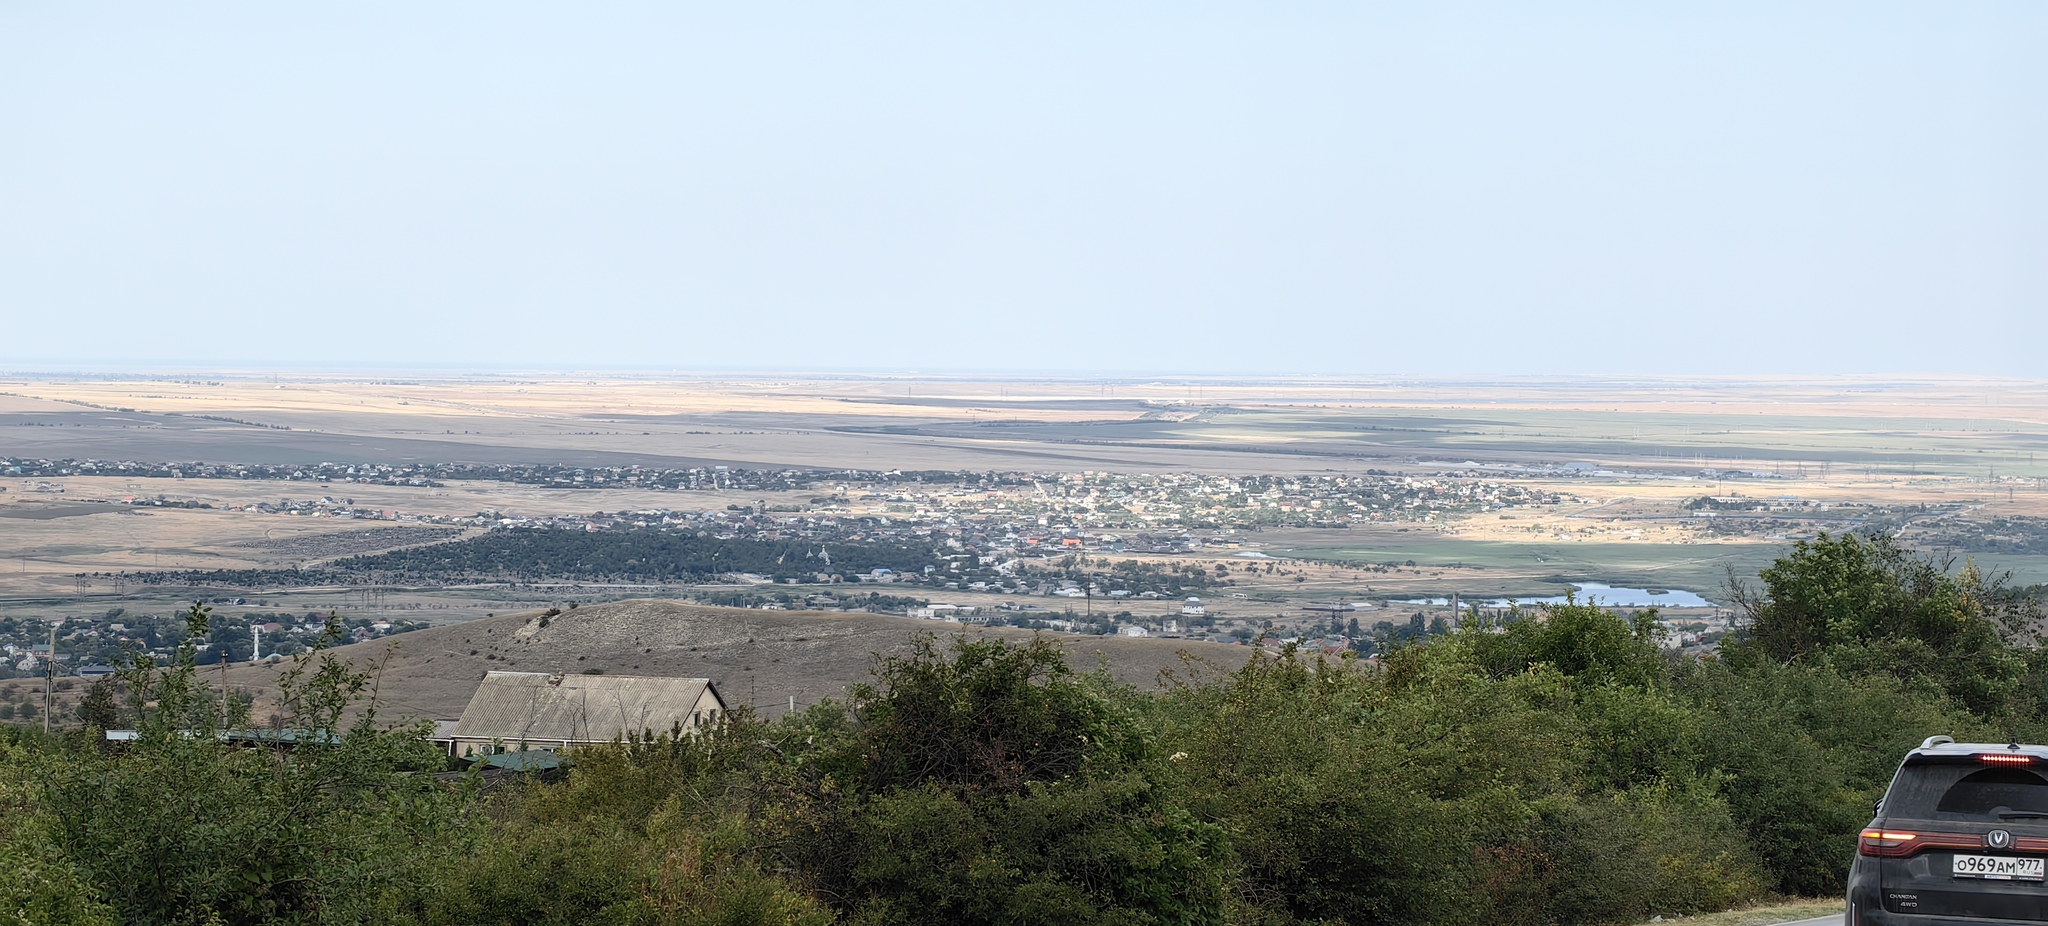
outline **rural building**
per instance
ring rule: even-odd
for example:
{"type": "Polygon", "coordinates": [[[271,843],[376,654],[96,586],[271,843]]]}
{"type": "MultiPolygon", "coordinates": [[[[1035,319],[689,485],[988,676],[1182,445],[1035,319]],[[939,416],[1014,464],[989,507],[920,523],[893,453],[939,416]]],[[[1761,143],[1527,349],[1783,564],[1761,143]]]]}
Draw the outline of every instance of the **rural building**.
{"type": "Polygon", "coordinates": [[[487,674],[458,721],[446,729],[444,743],[453,756],[607,743],[630,734],[680,732],[689,735],[724,714],[727,707],[710,679],[595,675],[579,675],[494,671],[487,674]]]}
{"type": "Polygon", "coordinates": [[[921,619],[936,620],[958,623],[963,613],[972,613],[974,608],[963,608],[957,605],[945,603],[936,603],[927,607],[913,608],[908,611],[908,616],[921,619]]]}

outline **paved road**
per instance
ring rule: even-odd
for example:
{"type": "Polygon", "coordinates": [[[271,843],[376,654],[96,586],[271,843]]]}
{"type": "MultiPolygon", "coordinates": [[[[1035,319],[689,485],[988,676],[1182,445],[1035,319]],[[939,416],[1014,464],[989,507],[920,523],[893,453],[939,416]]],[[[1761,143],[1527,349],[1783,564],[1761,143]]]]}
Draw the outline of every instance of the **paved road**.
{"type": "Polygon", "coordinates": [[[1843,913],[1837,913],[1826,916],[1781,924],[1779,926],[1842,926],[1843,920],[1843,913]]]}

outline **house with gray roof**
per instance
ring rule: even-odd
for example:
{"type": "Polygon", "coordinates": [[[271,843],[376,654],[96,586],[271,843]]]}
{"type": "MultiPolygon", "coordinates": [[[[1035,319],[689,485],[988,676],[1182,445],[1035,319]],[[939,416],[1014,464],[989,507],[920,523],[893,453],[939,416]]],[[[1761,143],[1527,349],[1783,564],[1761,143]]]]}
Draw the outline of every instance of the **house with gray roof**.
{"type": "Polygon", "coordinates": [[[726,705],[710,679],[489,671],[457,722],[436,736],[457,756],[607,743],[634,734],[695,734],[726,713],[726,705]]]}

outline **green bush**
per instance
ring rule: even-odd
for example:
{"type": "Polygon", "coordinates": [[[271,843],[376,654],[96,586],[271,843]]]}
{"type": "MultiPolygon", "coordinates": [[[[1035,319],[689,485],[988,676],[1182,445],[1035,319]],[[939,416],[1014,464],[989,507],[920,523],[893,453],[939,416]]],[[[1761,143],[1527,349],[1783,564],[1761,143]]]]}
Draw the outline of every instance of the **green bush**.
{"type": "Polygon", "coordinates": [[[493,922],[569,926],[823,926],[833,921],[829,910],[753,865],[740,831],[730,828],[707,833],[657,818],[635,828],[607,818],[563,826],[513,823],[446,874],[443,884],[407,917],[410,922],[440,924],[493,922]]]}
{"type": "Polygon", "coordinates": [[[15,742],[0,742],[0,926],[110,926],[118,921],[112,908],[103,903],[89,880],[58,847],[48,830],[48,819],[41,812],[45,779],[53,757],[15,742]]]}
{"type": "MultiPolygon", "coordinates": [[[[2038,604],[1967,567],[1955,572],[1880,540],[1827,537],[1795,547],[1744,600],[1757,629],[1702,660],[1662,652],[1652,612],[1626,617],[1575,602],[1406,643],[1369,662],[1253,649],[1246,664],[1220,672],[1197,666],[1154,694],[1071,669],[1056,644],[920,637],[908,655],[879,659],[872,684],[770,724],[742,710],[697,735],[665,734],[572,751],[566,777],[524,779],[482,797],[475,779],[445,782],[419,728],[384,729],[361,703],[367,679],[319,653],[303,654],[283,680],[285,722],[265,733],[205,687],[187,650],[170,665],[134,664],[120,680],[140,738],[117,752],[81,733],[55,737],[18,725],[0,731],[0,922],[103,923],[590,923],[635,926],[887,924],[1619,924],[1719,909],[1768,894],[1839,892],[1856,837],[1902,754],[1932,732],[1985,741],[2048,736],[2048,657],[2032,647],[2038,604]]],[[[123,716],[110,685],[94,685],[93,723],[123,716]]],[[[205,609],[193,609],[193,638],[204,638],[205,609]]]]}
{"type": "Polygon", "coordinates": [[[789,815],[775,830],[808,887],[858,923],[1204,923],[1221,921],[1224,848],[1216,829],[1197,820],[1180,801],[1156,744],[1139,717],[1134,693],[1111,683],[1105,674],[1075,675],[1056,646],[1042,639],[1020,646],[958,638],[946,650],[924,635],[909,655],[882,660],[874,687],[857,688],[848,703],[813,709],[789,734],[799,772],[789,815]]]}
{"type": "Polygon", "coordinates": [[[1752,646],[1775,661],[1829,660],[1856,674],[1888,674],[1904,680],[1926,680],[1975,713],[1998,714],[2010,712],[2029,663],[2019,644],[2032,643],[2041,626],[2038,602],[2007,587],[2003,577],[1986,577],[1972,563],[1952,574],[1937,560],[1900,547],[1890,536],[1823,535],[1796,544],[1793,551],[1760,572],[1764,590],[1743,600],[1752,622],[1752,646]]]}
{"type": "Polygon", "coordinates": [[[112,908],[101,902],[85,878],[62,854],[47,846],[27,846],[0,837],[0,926],[112,926],[118,921],[112,908]]]}
{"type": "Polygon", "coordinates": [[[1249,918],[1276,922],[1419,923],[1572,923],[1629,921],[1719,908],[1762,891],[1766,881],[1722,799],[1697,773],[1699,719],[1691,706],[1656,686],[1624,684],[1622,677],[1655,681],[1639,667],[1663,665],[1630,624],[1596,609],[1571,606],[1555,630],[1501,634],[1475,629],[1393,653],[1380,673],[1351,662],[1305,661],[1290,649],[1277,658],[1258,656],[1218,684],[1183,686],[1172,697],[1170,726],[1191,807],[1223,825],[1239,862],[1238,899],[1249,918]],[[1518,649],[1594,655],[1566,662],[1576,675],[1518,649]]]}
{"type": "MultiPolygon", "coordinates": [[[[165,668],[141,660],[122,672],[139,737],[118,753],[79,747],[53,765],[42,812],[74,864],[128,923],[373,923],[419,888],[440,859],[461,853],[472,819],[468,795],[425,774],[443,764],[419,727],[381,730],[371,709],[343,722],[368,680],[328,655],[308,656],[281,677],[285,717],[278,727],[254,731],[200,683],[189,645],[165,668]]],[[[195,638],[203,637],[206,609],[195,605],[190,616],[195,638]]]]}

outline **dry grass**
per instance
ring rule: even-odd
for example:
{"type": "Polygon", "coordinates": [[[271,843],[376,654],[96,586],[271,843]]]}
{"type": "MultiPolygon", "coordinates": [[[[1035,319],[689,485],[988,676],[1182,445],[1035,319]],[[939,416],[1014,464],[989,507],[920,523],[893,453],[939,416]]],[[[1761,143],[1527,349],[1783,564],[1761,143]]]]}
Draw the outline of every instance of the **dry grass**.
{"type": "MultiPolygon", "coordinates": [[[[539,624],[540,612],[528,612],[417,631],[385,640],[336,648],[333,652],[365,668],[381,661],[376,699],[390,718],[456,718],[487,671],[586,672],[712,678],[731,704],[753,703],[769,715],[779,715],[793,697],[800,708],[842,694],[847,685],[868,680],[876,653],[905,653],[916,633],[969,634],[1015,640],[1030,639],[1030,632],[1008,628],[981,630],[947,624],[863,613],[783,612],[706,607],[651,599],[579,607],[539,624]]],[[[1149,688],[1164,670],[1183,670],[1182,652],[1209,663],[1209,672],[1236,669],[1250,653],[1246,648],[1179,640],[1051,635],[1062,643],[1077,668],[1092,669],[1102,658],[1120,681],[1149,688]]],[[[230,668],[227,684],[271,696],[279,666],[230,668]]]]}
{"type": "Polygon", "coordinates": [[[1838,898],[1770,903],[1741,910],[1682,917],[1667,917],[1652,922],[1683,924],[1687,926],[1772,926],[1828,916],[1840,917],[1844,910],[1844,902],[1838,898]]]}
{"type": "MultiPolygon", "coordinates": [[[[730,704],[753,703],[767,716],[780,716],[793,698],[800,708],[843,693],[847,685],[870,680],[877,654],[904,654],[917,634],[932,633],[944,638],[961,632],[1022,642],[1033,634],[1012,628],[984,629],[865,613],[781,612],[709,607],[654,600],[636,600],[578,607],[539,626],[540,611],[529,611],[437,627],[331,650],[355,666],[376,671],[375,701],[386,721],[457,718],[487,671],[496,670],[578,673],[597,669],[609,674],[712,678],[730,704]]],[[[1251,655],[1247,648],[1182,640],[1048,634],[1062,645],[1076,669],[1086,671],[1104,663],[1118,680],[1147,689],[1160,683],[1162,672],[1210,674],[1235,670],[1251,655]]],[[[272,707],[277,676],[289,663],[205,668],[202,681],[243,691],[257,697],[259,718],[272,707]]],[[[74,678],[57,696],[56,720],[61,727],[75,724],[76,705],[87,684],[74,678]]],[[[0,701],[42,700],[42,679],[0,680],[0,701]]]]}

